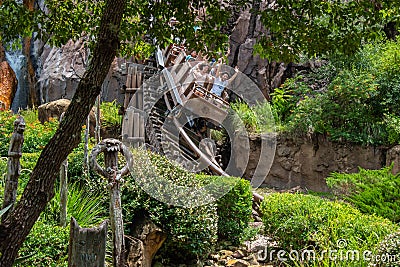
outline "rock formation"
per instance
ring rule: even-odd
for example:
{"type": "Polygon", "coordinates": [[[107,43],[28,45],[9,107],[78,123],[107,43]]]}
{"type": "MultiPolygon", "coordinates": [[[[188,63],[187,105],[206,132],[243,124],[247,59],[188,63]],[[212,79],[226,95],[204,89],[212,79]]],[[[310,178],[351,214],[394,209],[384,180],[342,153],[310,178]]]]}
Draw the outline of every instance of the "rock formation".
{"type": "MultiPolygon", "coordinates": [[[[329,191],[324,179],[332,172],[352,173],[357,172],[359,166],[366,169],[379,169],[385,166],[385,158],[391,158],[390,163],[394,160],[397,172],[399,159],[398,154],[399,149],[397,148],[388,151],[384,148],[356,145],[357,144],[331,142],[322,136],[316,136],[312,138],[292,138],[278,135],[275,155],[266,155],[273,158],[273,162],[269,172],[266,176],[263,185],[278,189],[287,189],[299,186],[306,189],[316,191],[329,191]]],[[[259,161],[261,146],[261,140],[260,136],[250,136],[250,155],[244,177],[251,179],[256,168],[260,168],[259,161]]],[[[247,147],[241,147],[244,142],[233,142],[238,146],[235,150],[248,149],[247,147]]],[[[239,166],[247,165],[239,162],[239,166]]]]}
{"type": "Polygon", "coordinates": [[[7,61],[4,61],[0,62],[0,110],[8,110],[11,106],[15,93],[17,89],[18,82],[15,73],[7,61]]]}
{"type": "MultiPolygon", "coordinates": [[[[38,86],[41,103],[47,103],[62,98],[71,99],[78,85],[80,79],[84,74],[88,59],[89,53],[85,45],[85,39],[83,38],[75,42],[71,40],[66,44],[60,48],[55,47],[51,48],[47,46],[41,47],[39,43],[36,44],[40,64],[39,69],[38,86]]],[[[103,84],[102,93],[102,100],[109,101],[116,99],[121,102],[123,97],[119,92],[119,90],[125,82],[125,78],[123,74],[123,64],[127,61],[123,59],[115,59],[109,74],[103,84]]]]}
{"type": "MultiPolygon", "coordinates": [[[[45,122],[49,121],[50,118],[54,118],[59,119],[62,113],[66,111],[71,101],[67,99],[58,99],[58,100],[43,104],[38,107],[38,117],[39,121],[43,124],[45,122]]],[[[96,123],[95,111],[93,108],[89,115],[90,119],[89,131],[92,137],[94,135],[96,123]]]]}
{"type": "Polygon", "coordinates": [[[233,11],[231,19],[236,21],[231,23],[232,31],[227,31],[230,35],[230,52],[228,59],[231,66],[238,66],[239,70],[251,78],[257,85],[268,100],[270,99],[270,93],[284,82],[286,78],[293,77],[296,72],[300,70],[309,69],[314,67],[315,63],[296,64],[292,63],[286,64],[282,62],[270,61],[254,54],[254,46],[261,36],[269,34],[268,32],[262,25],[260,21],[260,16],[256,12],[265,8],[266,1],[254,1],[252,5],[248,4],[248,7],[244,10],[237,9],[233,11]]]}

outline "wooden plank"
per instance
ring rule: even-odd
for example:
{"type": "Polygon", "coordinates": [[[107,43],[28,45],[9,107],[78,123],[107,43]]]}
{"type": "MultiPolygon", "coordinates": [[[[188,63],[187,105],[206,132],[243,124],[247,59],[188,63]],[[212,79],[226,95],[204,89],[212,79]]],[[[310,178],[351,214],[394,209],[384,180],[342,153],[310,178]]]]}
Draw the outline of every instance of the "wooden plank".
{"type": "Polygon", "coordinates": [[[182,82],[180,81],[186,79],[186,78],[191,68],[189,63],[188,62],[184,62],[186,63],[183,63],[181,68],[180,69],[176,74],[175,81],[178,82],[182,82]]]}
{"type": "Polygon", "coordinates": [[[145,142],[145,138],[143,137],[130,137],[126,139],[126,141],[131,142],[145,142]]]}
{"type": "Polygon", "coordinates": [[[137,88],[138,88],[142,87],[143,78],[143,74],[140,72],[138,72],[137,77],[137,88]]]}
{"type": "Polygon", "coordinates": [[[166,104],[168,110],[171,110],[172,108],[169,102],[169,100],[166,94],[164,94],[164,100],[166,104]]]}
{"type": "Polygon", "coordinates": [[[131,137],[135,135],[133,135],[134,133],[134,129],[133,131],[134,125],[134,112],[132,109],[128,114],[128,133],[127,131],[128,137],[131,137]]]}
{"type": "Polygon", "coordinates": [[[180,63],[185,59],[186,55],[183,51],[181,51],[178,56],[173,62],[173,64],[174,64],[170,70],[170,72],[176,72],[177,69],[180,63]]]}
{"type": "MultiPolygon", "coordinates": [[[[132,68],[130,67],[128,67],[128,71],[126,83],[126,88],[131,88],[131,80],[132,68]]],[[[127,109],[129,105],[130,97],[131,95],[130,94],[126,92],[124,98],[124,110],[126,110],[127,109]]]]}
{"type": "Polygon", "coordinates": [[[136,97],[137,108],[141,110],[143,110],[143,88],[142,84],[143,80],[143,76],[142,73],[139,73],[137,81],[138,81],[138,89],[136,93],[137,96],[136,97]]]}
{"type": "Polygon", "coordinates": [[[144,114],[140,114],[140,122],[139,137],[143,137],[144,140],[145,134],[145,127],[144,118],[144,114]]]}
{"type": "Polygon", "coordinates": [[[140,126],[139,113],[135,113],[137,112],[133,113],[133,135],[131,136],[135,137],[139,137],[139,135],[140,129],[139,131],[140,126]]]}
{"type": "Polygon", "coordinates": [[[183,104],[179,93],[174,80],[171,74],[167,69],[163,69],[162,71],[163,75],[164,76],[167,83],[168,89],[172,89],[171,92],[172,97],[175,103],[175,105],[178,104],[182,105],[183,104]]]}
{"type": "Polygon", "coordinates": [[[132,75],[132,79],[130,80],[132,80],[130,88],[135,88],[139,87],[137,85],[137,77],[136,77],[138,69],[136,65],[135,67],[134,65],[132,75]]]}
{"type": "Polygon", "coordinates": [[[194,79],[195,81],[193,74],[190,74],[186,77],[185,81],[181,84],[180,92],[179,90],[180,95],[186,95],[190,92],[188,92],[189,89],[190,91],[194,84],[194,79]]]}
{"type": "Polygon", "coordinates": [[[133,110],[130,109],[126,110],[125,116],[124,116],[122,124],[122,137],[124,141],[126,139],[129,138],[129,120],[128,116],[132,111],[133,110]]]}
{"type": "Polygon", "coordinates": [[[143,88],[139,89],[136,93],[137,97],[137,108],[141,110],[143,110],[143,88]]]}

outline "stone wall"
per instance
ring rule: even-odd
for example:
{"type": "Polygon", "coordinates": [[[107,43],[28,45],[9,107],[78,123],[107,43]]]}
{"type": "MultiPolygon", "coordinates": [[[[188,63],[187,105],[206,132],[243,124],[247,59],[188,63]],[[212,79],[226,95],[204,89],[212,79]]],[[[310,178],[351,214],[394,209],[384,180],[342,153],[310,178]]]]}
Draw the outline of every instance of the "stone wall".
{"type": "MultiPolygon", "coordinates": [[[[279,189],[289,189],[298,186],[315,191],[329,191],[324,179],[332,172],[336,172],[353,173],[358,171],[358,167],[369,169],[379,169],[386,165],[394,161],[398,164],[399,160],[396,147],[391,149],[368,146],[362,146],[346,143],[334,143],[321,136],[313,138],[294,139],[278,135],[275,153],[270,170],[262,185],[279,189]],[[392,156],[392,160],[386,164],[387,154],[392,156]]],[[[260,136],[256,137],[250,137],[250,158],[245,173],[244,177],[251,178],[257,166],[260,155],[261,141],[260,136]]]]}

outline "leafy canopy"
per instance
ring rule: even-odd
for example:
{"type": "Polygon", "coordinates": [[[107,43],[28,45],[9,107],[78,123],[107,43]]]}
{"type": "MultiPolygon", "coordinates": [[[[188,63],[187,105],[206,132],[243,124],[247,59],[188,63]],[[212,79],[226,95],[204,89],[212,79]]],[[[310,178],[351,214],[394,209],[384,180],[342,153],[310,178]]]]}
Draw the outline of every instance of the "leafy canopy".
{"type": "Polygon", "coordinates": [[[313,57],[337,53],[347,55],[352,54],[359,48],[361,44],[366,42],[385,39],[385,29],[391,22],[396,29],[399,20],[400,10],[399,0],[383,0],[379,1],[371,0],[274,0],[260,12],[262,24],[270,31],[262,37],[257,47],[257,52],[269,59],[280,59],[287,62],[299,60],[299,55],[313,57]]]}
{"type": "MultiPolygon", "coordinates": [[[[347,55],[352,54],[365,42],[386,39],[388,25],[396,31],[400,15],[400,0],[273,0],[263,6],[254,5],[252,12],[257,12],[266,31],[260,38],[256,46],[256,53],[271,60],[298,61],[302,54],[309,58],[336,53],[347,55]]],[[[173,1],[127,0],[128,4],[121,27],[120,36],[122,43],[120,49],[121,55],[149,56],[156,46],[165,47],[173,42],[182,42],[194,49],[218,52],[227,44],[228,39],[221,29],[226,25],[232,9],[249,8],[249,3],[242,0],[193,0],[173,1]]],[[[29,11],[15,0],[4,0],[0,8],[0,20],[5,23],[0,24],[0,42],[17,46],[19,42],[11,42],[22,36],[31,36],[34,31],[37,37],[51,45],[59,46],[66,43],[70,38],[75,39],[85,35],[91,44],[99,25],[99,19],[104,7],[104,1],[48,0],[34,11],[29,11]]]]}
{"type": "MultiPolygon", "coordinates": [[[[148,56],[155,46],[165,47],[173,42],[183,42],[192,48],[204,50],[206,47],[218,52],[227,42],[227,36],[220,31],[221,27],[226,25],[230,12],[223,6],[228,6],[228,2],[216,0],[205,0],[193,1],[189,0],[177,1],[162,1],[128,0],[120,32],[121,45],[120,50],[121,54],[138,55],[148,56]]],[[[60,46],[66,43],[70,39],[75,40],[86,35],[89,44],[94,43],[105,1],[73,0],[60,1],[56,0],[46,0],[44,6],[39,6],[35,11],[28,11],[22,4],[14,0],[4,0],[0,7],[0,20],[5,23],[0,23],[0,42],[16,47],[20,45],[16,40],[24,36],[30,36],[35,33],[35,37],[42,40],[51,45],[60,46]]]]}

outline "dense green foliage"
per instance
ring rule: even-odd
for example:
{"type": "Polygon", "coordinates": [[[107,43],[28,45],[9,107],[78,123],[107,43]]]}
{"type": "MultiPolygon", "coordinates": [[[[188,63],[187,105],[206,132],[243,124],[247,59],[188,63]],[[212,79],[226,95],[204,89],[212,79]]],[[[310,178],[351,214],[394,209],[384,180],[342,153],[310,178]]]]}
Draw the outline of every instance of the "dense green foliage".
{"type": "Polygon", "coordinates": [[[16,266],[31,267],[45,266],[54,267],[68,266],[68,251],[69,227],[61,227],[48,224],[39,219],[34,226],[20,250],[16,266]]]}
{"type": "Polygon", "coordinates": [[[120,128],[122,124],[121,120],[121,116],[119,113],[119,108],[120,106],[115,100],[111,102],[103,102],[100,104],[101,116],[101,123],[103,127],[111,127],[120,128]]]}
{"type": "Polygon", "coordinates": [[[355,52],[359,46],[368,41],[392,38],[388,31],[398,28],[399,1],[395,0],[373,1],[334,1],[300,0],[294,1],[278,0],[271,2],[269,6],[261,11],[261,21],[266,28],[270,29],[270,33],[263,36],[258,46],[258,53],[271,59],[279,59],[288,62],[298,60],[301,54],[312,57],[336,53],[349,55],[355,52]]]}
{"type": "MultiPolygon", "coordinates": [[[[203,206],[191,208],[187,208],[169,205],[159,201],[150,196],[139,187],[132,176],[126,177],[126,182],[122,192],[122,199],[125,222],[129,224],[137,213],[145,210],[152,221],[160,225],[168,235],[167,239],[160,252],[166,259],[171,258],[176,261],[195,260],[204,258],[212,249],[217,239],[217,207],[215,203],[203,206]]],[[[151,157],[151,162],[157,167],[158,173],[162,178],[173,181],[176,183],[187,186],[202,185],[195,178],[194,174],[189,173],[180,167],[171,163],[168,159],[142,151],[135,151],[135,159],[142,163],[147,162],[139,160],[147,156],[151,157]]]]}
{"type": "MultiPolygon", "coordinates": [[[[320,253],[324,250],[337,250],[338,255],[349,250],[357,250],[361,253],[367,250],[374,252],[377,245],[385,236],[399,229],[399,226],[386,219],[372,215],[365,215],[349,205],[344,203],[325,200],[315,196],[283,193],[283,194],[276,193],[266,197],[262,203],[261,207],[266,233],[274,239],[278,241],[280,246],[288,251],[292,249],[300,251],[304,249],[315,249],[316,253],[320,253]]],[[[358,261],[356,262],[333,262],[339,266],[368,266],[368,262],[358,261]]],[[[331,264],[333,260],[327,257],[320,261],[318,266],[327,266],[325,264],[331,264]]]]}
{"type": "MultiPolygon", "coordinates": [[[[26,125],[24,135],[24,144],[22,152],[27,153],[40,152],[44,147],[53,135],[58,126],[58,122],[53,119],[43,125],[37,119],[37,111],[33,111],[25,111],[20,114],[24,117],[26,125]]],[[[17,116],[13,114],[9,111],[0,112],[0,156],[7,156],[11,137],[14,128],[13,124],[17,116]]]]}
{"type": "Polygon", "coordinates": [[[239,102],[231,103],[231,110],[229,114],[229,118],[231,119],[233,126],[235,130],[241,129],[242,130],[246,129],[249,133],[264,133],[271,132],[275,131],[275,121],[276,117],[269,103],[265,101],[266,102],[256,104],[256,105],[250,107],[250,106],[243,102],[239,102]]]}
{"type": "MultiPolygon", "coordinates": [[[[227,1],[205,0],[194,2],[188,0],[180,1],[172,1],[167,3],[156,1],[143,1],[129,0],[127,4],[120,30],[121,47],[119,52],[144,58],[148,58],[155,48],[154,41],[161,47],[165,47],[177,40],[185,40],[185,44],[193,48],[204,49],[204,45],[216,52],[223,49],[227,43],[227,35],[219,29],[225,26],[229,17],[228,9],[220,7],[227,1]],[[199,16],[196,9],[207,6],[205,17],[199,16]],[[180,23],[171,23],[172,19],[180,23]]],[[[91,47],[96,40],[95,37],[103,10],[105,1],[79,1],[69,0],[65,1],[45,0],[46,9],[37,9],[29,12],[21,3],[11,0],[4,0],[0,9],[0,20],[6,22],[0,25],[0,42],[16,46],[20,45],[20,42],[13,42],[21,36],[32,36],[33,32],[37,33],[38,38],[53,46],[60,46],[67,43],[69,39],[77,40],[84,35],[87,45],[91,47]]]]}
{"type": "Polygon", "coordinates": [[[213,182],[222,183],[231,187],[231,190],[221,198],[217,200],[218,228],[218,236],[219,240],[226,240],[231,242],[237,246],[242,240],[242,238],[248,227],[252,214],[252,193],[250,183],[249,181],[243,179],[231,177],[207,176],[200,175],[196,177],[207,183],[213,182]]]}
{"type": "MultiPolygon", "coordinates": [[[[59,201],[58,184],[55,185],[56,193],[55,197],[50,201],[40,219],[35,225],[20,251],[16,266],[67,266],[67,250],[69,234],[69,227],[63,228],[57,226],[59,223],[59,201]]],[[[82,175],[83,148],[83,144],[69,156],[70,166],[70,179],[81,183],[73,186],[72,182],[69,186],[67,211],[68,221],[73,215],[81,226],[87,226],[95,224],[107,217],[107,204],[103,201],[107,195],[102,183],[94,185],[95,182],[88,183],[91,179],[82,175]],[[99,192],[103,193],[101,196],[99,192]]],[[[42,149],[54,133],[58,123],[56,119],[42,125],[38,122],[36,110],[27,110],[21,112],[26,122],[26,128],[24,133],[25,141],[22,149],[23,153],[21,159],[21,173],[19,178],[19,182],[17,200],[19,199],[28,181],[42,149]]],[[[0,134],[2,140],[0,150],[6,154],[0,158],[0,199],[2,199],[4,187],[4,180],[7,169],[7,155],[9,142],[13,129],[13,123],[17,115],[12,115],[10,112],[4,111],[0,113],[0,125],[1,129],[0,134]]],[[[93,177],[100,180],[98,176],[93,177]]]]}
{"type": "MultiPolygon", "coordinates": [[[[101,194],[87,190],[71,183],[68,188],[67,217],[67,222],[69,222],[72,216],[75,218],[78,224],[82,227],[87,227],[96,225],[103,221],[108,215],[107,203],[102,195],[107,195],[105,191],[101,194]]],[[[57,187],[55,196],[48,204],[44,212],[43,217],[47,223],[51,223],[53,225],[57,225],[60,220],[60,194],[57,187]]]]}
{"type": "MultiPolygon", "coordinates": [[[[226,186],[233,187],[226,195],[215,202],[205,205],[187,208],[176,206],[171,206],[155,199],[150,196],[139,187],[137,182],[132,177],[128,177],[122,193],[122,201],[126,223],[132,222],[135,214],[144,210],[152,220],[160,225],[168,234],[167,240],[160,251],[162,258],[182,263],[189,260],[202,260],[209,254],[216,243],[217,237],[228,239],[237,243],[240,238],[239,234],[244,232],[251,217],[252,197],[251,189],[248,182],[237,178],[227,178],[202,176],[197,176],[172,163],[164,157],[147,153],[157,171],[160,179],[165,179],[180,185],[193,187],[193,191],[211,182],[222,183],[226,186]]],[[[134,151],[136,160],[142,163],[146,160],[139,160],[148,152],[140,151],[134,151]]],[[[144,166],[138,166],[141,170],[136,170],[137,174],[143,173],[144,166]]],[[[164,187],[164,194],[168,194],[168,187],[164,187]]],[[[216,185],[213,189],[217,190],[221,188],[216,185]]],[[[215,193],[210,190],[210,194],[215,193]]]]}
{"type": "Polygon", "coordinates": [[[333,173],[326,179],[328,185],[336,195],[343,198],[353,204],[361,211],[365,213],[378,215],[382,217],[387,218],[395,222],[400,222],[400,175],[393,175],[389,166],[380,170],[368,170],[360,168],[359,172],[351,174],[333,173]]]}
{"type": "Polygon", "coordinates": [[[322,134],[327,136],[334,141],[349,141],[362,144],[391,144],[400,142],[400,131],[397,124],[400,116],[400,80],[398,72],[400,61],[396,58],[400,51],[400,42],[387,42],[382,44],[366,45],[353,57],[345,59],[339,58],[325,65],[319,69],[306,73],[300,73],[295,78],[287,80],[284,85],[273,93],[272,104],[281,120],[285,130],[295,135],[303,135],[309,133],[322,134]]]}

